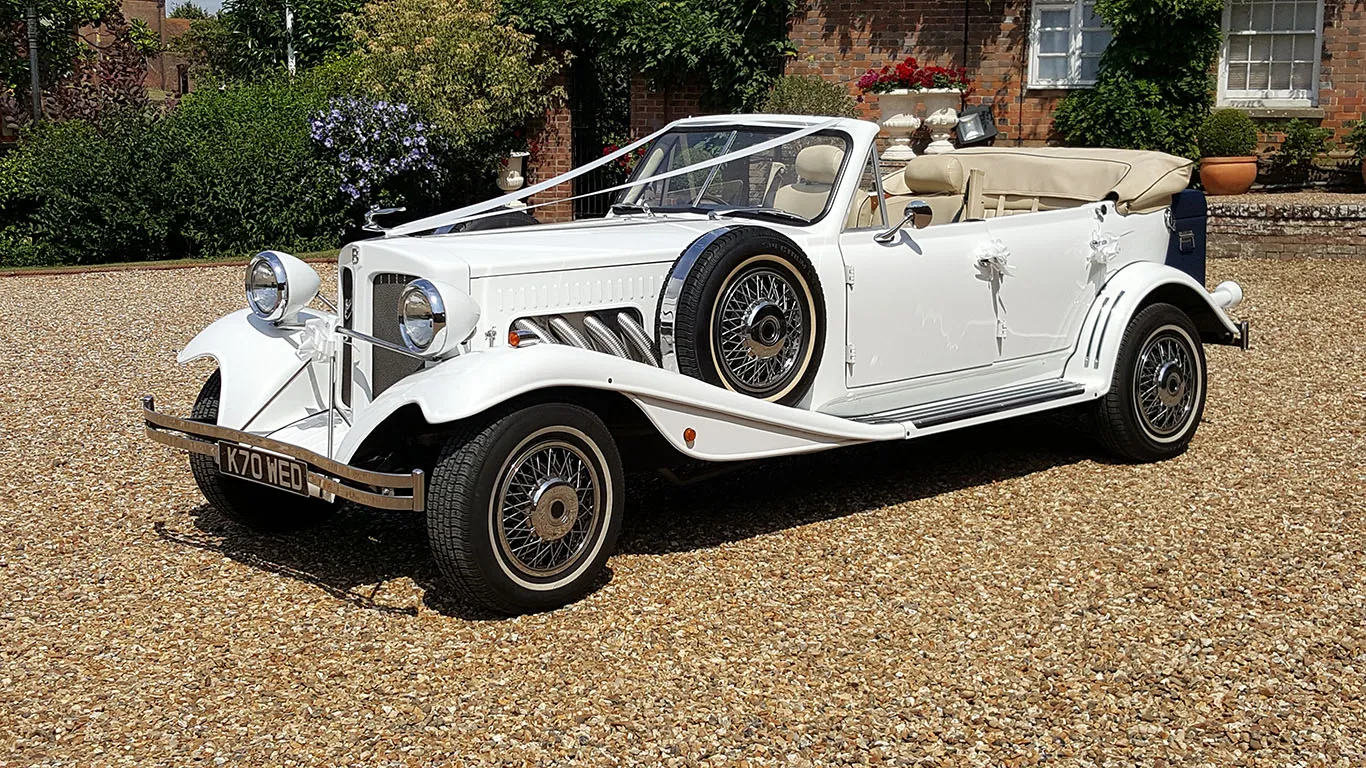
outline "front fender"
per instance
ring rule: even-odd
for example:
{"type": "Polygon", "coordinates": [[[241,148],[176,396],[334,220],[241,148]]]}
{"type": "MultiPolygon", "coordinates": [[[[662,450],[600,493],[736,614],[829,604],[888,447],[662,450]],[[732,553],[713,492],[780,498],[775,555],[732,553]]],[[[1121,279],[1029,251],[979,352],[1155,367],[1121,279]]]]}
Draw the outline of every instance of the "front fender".
{"type": "Polygon", "coordinates": [[[1203,322],[1202,335],[1226,336],[1231,339],[1240,337],[1239,329],[1203,286],[1189,275],[1165,264],[1149,262],[1136,262],[1121,269],[1108,280],[1093,302],[1081,329],[1076,347],[1066,366],[1065,378],[1084,383],[1091,390],[1102,394],[1109,390],[1124,333],[1135,314],[1156,295],[1175,303],[1196,318],[1198,327],[1203,322]]]}
{"type": "Polygon", "coordinates": [[[366,437],[403,406],[417,404],[428,424],[444,424],[475,415],[521,395],[548,388],[571,387],[617,391],[635,403],[673,446],[686,455],[709,460],[738,460],[813,451],[841,445],[906,437],[904,429],[896,425],[867,425],[828,415],[765,402],[662,369],[602,353],[553,344],[541,344],[524,348],[503,347],[461,355],[416,373],[386,390],[359,413],[341,444],[338,459],[349,462],[366,437]],[[690,443],[684,440],[683,431],[691,426],[697,438],[690,443]]]}
{"type": "MultiPolygon", "coordinates": [[[[328,373],[326,364],[301,360],[297,354],[302,331],[297,328],[281,328],[259,318],[249,310],[243,309],[221,318],[200,332],[176,357],[181,364],[203,358],[213,358],[218,364],[222,385],[217,424],[230,428],[267,433],[326,407],[328,373]]],[[[306,309],[299,314],[300,324],[312,318],[332,318],[328,314],[306,309]]]]}

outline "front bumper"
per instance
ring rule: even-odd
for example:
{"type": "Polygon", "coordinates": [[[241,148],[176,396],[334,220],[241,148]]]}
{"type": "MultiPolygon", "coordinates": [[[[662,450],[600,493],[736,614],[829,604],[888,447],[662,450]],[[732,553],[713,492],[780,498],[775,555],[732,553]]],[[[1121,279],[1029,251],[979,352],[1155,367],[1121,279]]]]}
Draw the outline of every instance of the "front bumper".
{"type": "Polygon", "coordinates": [[[153,397],[143,397],[143,417],[147,436],[154,441],[185,451],[213,456],[217,462],[219,442],[227,442],[254,447],[292,458],[307,464],[310,495],[321,497],[328,495],[342,498],[370,507],[393,510],[423,511],[425,507],[425,476],[420,468],[406,474],[384,473],[361,469],[281,441],[211,424],[174,417],[156,411],[153,397]]]}

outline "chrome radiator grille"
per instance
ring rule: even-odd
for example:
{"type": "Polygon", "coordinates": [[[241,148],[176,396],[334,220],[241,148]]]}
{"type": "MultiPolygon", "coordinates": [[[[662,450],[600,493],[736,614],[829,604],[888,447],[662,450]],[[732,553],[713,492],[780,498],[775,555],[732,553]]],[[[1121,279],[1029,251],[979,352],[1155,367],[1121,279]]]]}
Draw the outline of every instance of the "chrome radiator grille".
{"type": "MultiPolygon", "coordinates": [[[[399,331],[398,300],[404,286],[417,277],[396,273],[379,273],[373,277],[371,313],[372,325],[370,332],[375,337],[401,345],[403,341],[399,331]]],[[[372,399],[400,380],[421,369],[422,361],[398,353],[371,345],[371,367],[372,399]]]]}

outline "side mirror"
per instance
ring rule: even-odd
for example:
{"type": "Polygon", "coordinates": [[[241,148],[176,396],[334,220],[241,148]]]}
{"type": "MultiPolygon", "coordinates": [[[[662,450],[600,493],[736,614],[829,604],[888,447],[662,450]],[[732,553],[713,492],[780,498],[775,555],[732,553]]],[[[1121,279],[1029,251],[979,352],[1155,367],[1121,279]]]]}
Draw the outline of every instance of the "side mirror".
{"type": "Polygon", "coordinates": [[[933,211],[929,204],[921,200],[914,200],[907,204],[904,217],[900,222],[887,230],[874,236],[874,240],[881,244],[887,244],[895,240],[901,230],[909,224],[913,225],[915,229],[922,229],[929,226],[933,220],[933,211]]]}

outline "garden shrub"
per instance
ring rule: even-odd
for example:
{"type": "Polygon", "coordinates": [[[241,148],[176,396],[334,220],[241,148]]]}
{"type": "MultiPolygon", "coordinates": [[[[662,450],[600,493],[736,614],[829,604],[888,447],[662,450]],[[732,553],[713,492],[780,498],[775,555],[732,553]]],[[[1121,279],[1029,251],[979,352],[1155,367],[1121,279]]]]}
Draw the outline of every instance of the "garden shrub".
{"type": "Polygon", "coordinates": [[[1275,127],[1284,135],[1282,143],[1272,157],[1272,168],[1283,170],[1294,170],[1306,172],[1312,167],[1319,156],[1329,152],[1332,133],[1330,129],[1319,127],[1303,120],[1290,120],[1275,127]]]}
{"type": "Polygon", "coordinates": [[[155,146],[155,114],[133,110],[101,119],[98,123],[81,120],[45,122],[26,132],[20,144],[0,161],[0,265],[15,266],[63,263],[83,264],[164,257],[172,226],[164,183],[166,155],[155,146]]]}
{"type": "Polygon", "coordinates": [[[1221,21],[1224,0],[1097,0],[1096,11],[1109,25],[1114,37],[1102,58],[1096,88],[1074,91],[1063,100],[1054,115],[1054,134],[1066,144],[1078,146],[1111,147],[1157,150],[1192,158],[1198,156],[1197,131],[1214,104],[1211,74],[1222,42],[1221,21]]]}
{"type": "Polygon", "coordinates": [[[264,248],[307,250],[335,247],[348,225],[348,202],[340,193],[340,172],[333,161],[318,151],[309,135],[309,120],[344,86],[336,68],[323,67],[290,82],[282,77],[233,88],[192,92],[169,114],[134,109],[96,120],[48,121],[25,133],[17,147],[0,161],[0,264],[81,264],[249,253],[264,248]]]}
{"type": "Polygon", "coordinates": [[[1258,135],[1255,124],[1245,112],[1237,109],[1221,109],[1210,114],[1201,125],[1198,142],[1201,157],[1246,157],[1256,154],[1258,135]]]}
{"type": "Polygon", "coordinates": [[[1344,147],[1352,152],[1355,159],[1361,161],[1366,161],[1366,119],[1346,125],[1350,129],[1343,140],[1344,147]]]}
{"type": "Polygon", "coordinates": [[[857,118],[857,104],[844,86],[811,76],[785,76],[778,79],[760,107],[761,112],[773,114],[790,114],[857,118]]]}
{"type": "Polygon", "coordinates": [[[340,191],[357,209],[366,210],[374,206],[405,206],[439,198],[445,169],[440,161],[445,143],[432,134],[431,128],[409,105],[348,96],[331,99],[326,108],[310,119],[310,136],[326,156],[335,157],[341,174],[340,191]]]}

